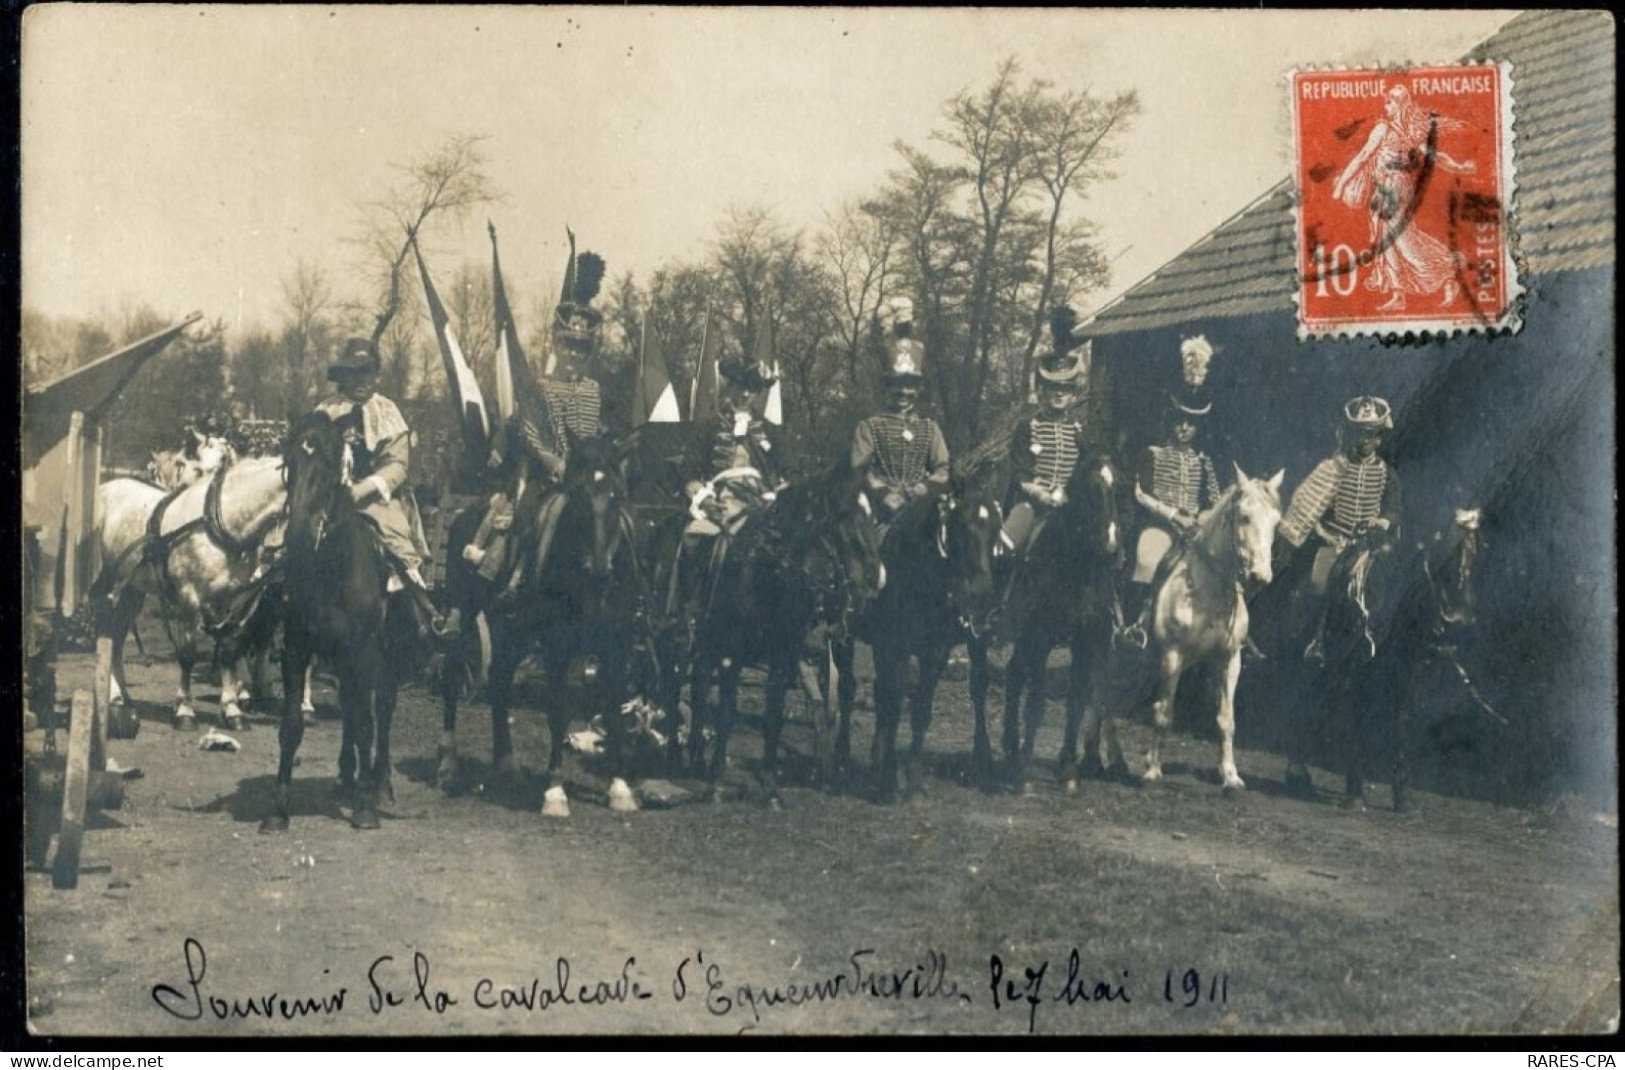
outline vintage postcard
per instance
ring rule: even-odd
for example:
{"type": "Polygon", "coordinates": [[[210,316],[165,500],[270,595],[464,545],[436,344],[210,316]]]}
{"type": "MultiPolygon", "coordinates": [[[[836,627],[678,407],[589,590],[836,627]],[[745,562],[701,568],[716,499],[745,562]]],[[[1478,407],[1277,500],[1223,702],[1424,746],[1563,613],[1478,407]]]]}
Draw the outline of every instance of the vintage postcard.
{"type": "Polygon", "coordinates": [[[1602,11],[1282,11],[37,4],[20,13],[23,609],[19,988],[4,1045],[65,1050],[110,1036],[134,1056],[220,1041],[408,1037],[441,1045],[550,1034],[996,1034],[1484,1037],[1603,1036],[1619,1029],[1614,21],[1602,11]]]}

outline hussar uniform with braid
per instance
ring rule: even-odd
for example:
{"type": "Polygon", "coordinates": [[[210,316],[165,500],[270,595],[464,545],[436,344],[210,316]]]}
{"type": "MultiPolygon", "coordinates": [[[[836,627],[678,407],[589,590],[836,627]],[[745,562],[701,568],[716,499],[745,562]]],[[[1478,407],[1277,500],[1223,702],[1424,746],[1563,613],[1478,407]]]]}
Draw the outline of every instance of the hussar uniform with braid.
{"type": "Polygon", "coordinates": [[[911,501],[948,482],[950,459],[945,438],[935,420],[916,412],[915,404],[923,379],[924,348],[912,335],[912,302],[898,297],[889,306],[894,321],[888,345],[885,380],[890,396],[887,410],[862,420],[855,428],[851,450],[851,467],[862,473],[866,487],[875,494],[879,521],[886,523],[911,501]]]}
{"type": "Polygon", "coordinates": [[[1049,512],[1065,502],[1065,494],[1078,464],[1089,448],[1089,434],[1077,412],[1077,404],[1086,387],[1090,352],[1089,345],[1072,337],[1077,313],[1064,306],[1051,313],[1052,351],[1039,358],[1036,377],[1041,410],[1015,427],[1010,443],[1011,481],[1005,500],[1006,518],[1004,532],[1019,558],[1028,550],[1049,512]]]}
{"type": "Polygon", "coordinates": [[[1277,531],[1283,541],[1296,550],[1312,540],[1316,545],[1312,566],[1300,592],[1304,612],[1315,619],[1315,633],[1305,654],[1313,661],[1320,658],[1320,633],[1324,623],[1326,586],[1334,563],[1343,552],[1362,540],[1379,552],[1397,544],[1401,514],[1400,483],[1396,471],[1377,451],[1384,433],[1393,427],[1391,408],[1384,399],[1360,395],[1344,405],[1341,451],[1318,464],[1294,493],[1277,531]]]}

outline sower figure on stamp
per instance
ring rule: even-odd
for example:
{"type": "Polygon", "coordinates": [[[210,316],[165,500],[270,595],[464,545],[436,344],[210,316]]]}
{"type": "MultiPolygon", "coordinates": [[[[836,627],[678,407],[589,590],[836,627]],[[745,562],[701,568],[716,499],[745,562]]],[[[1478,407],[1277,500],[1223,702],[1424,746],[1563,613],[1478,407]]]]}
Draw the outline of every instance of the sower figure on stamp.
{"type": "Polygon", "coordinates": [[[912,301],[898,297],[889,304],[892,321],[884,380],[888,394],[887,410],[861,421],[855,429],[851,451],[851,466],[863,474],[865,486],[872,491],[879,523],[884,527],[909,502],[928,494],[932,487],[946,487],[950,476],[950,459],[947,444],[936,422],[916,411],[923,375],[923,345],[912,336],[912,301]]]}
{"type": "Polygon", "coordinates": [[[420,568],[430,555],[418,510],[408,482],[411,433],[397,405],[376,391],[381,362],[375,342],[355,337],[344,344],[339,360],[329,368],[328,375],[337,391],[316,406],[340,427],[344,440],[349,494],[364,516],[374,525],[392,568],[389,590],[404,586],[410,593],[420,636],[444,631],[420,568]]]}
{"type": "Polygon", "coordinates": [[[1188,537],[1196,531],[1202,514],[1216,503],[1221,491],[1212,460],[1195,446],[1201,426],[1213,406],[1206,395],[1184,384],[1168,396],[1165,412],[1166,435],[1162,444],[1147,447],[1141,459],[1133,492],[1142,519],[1131,582],[1140,609],[1123,631],[1123,640],[1131,646],[1146,648],[1157,595],[1186,546],[1188,537]]]}
{"type": "Polygon", "coordinates": [[[719,364],[722,392],[713,420],[700,428],[699,455],[708,463],[706,476],[685,485],[690,498],[690,521],[685,529],[678,558],[673,594],[682,603],[668,608],[684,611],[691,622],[702,606],[729,542],[749,518],[773,500],[775,491],[783,485],[784,459],[772,425],[754,410],[753,399],[774,384],[772,372],[755,362],[736,357],[719,364]]]}
{"type": "Polygon", "coordinates": [[[1011,477],[1004,504],[1006,512],[1004,532],[1013,551],[1003,589],[1006,600],[1021,561],[1053,510],[1065,503],[1065,490],[1081,457],[1092,447],[1092,437],[1076,411],[1087,385],[1089,350],[1087,341],[1081,344],[1072,335],[1077,313],[1067,306],[1051,312],[1052,351],[1040,356],[1036,372],[1040,411],[1016,427],[1010,443],[1011,477]]]}
{"type": "Polygon", "coordinates": [[[569,458],[571,438],[594,438],[602,432],[600,387],[589,374],[600,347],[602,316],[590,303],[596,295],[605,272],[604,260],[592,252],[584,252],[570,261],[552,329],[554,372],[540,381],[536,397],[520,400],[520,408],[499,435],[490,464],[508,473],[508,488],[503,501],[494,500],[489,511],[490,531],[484,524],[464,558],[477,564],[481,575],[498,583],[505,570],[508,577],[496,599],[499,611],[519,605],[529,579],[539,575],[552,541],[553,529],[564,502],[555,492],[569,458]],[[500,550],[493,538],[510,526],[500,550]]]}
{"type": "Polygon", "coordinates": [[[1327,579],[1338,556],[1358,540],[1368,540],[1376,552],[1388,552],[1398,541],[1401,507],[1399,478],[1390,464],[1377,454],[1385,432],[1393,427],[1390,405],[1381,398],[1359,395],[1345,404],[1338,453],[1318,464],[1294,493],[1278,532],[1293,555],[1313,536],[1316,547],[1312,565],[1299,591],[1299,621],[1313,620],[1314,633],[1305,651],[1305,659],[1316,662],[1323,658],[1322,633],[1325,619],[1327,579]]]}

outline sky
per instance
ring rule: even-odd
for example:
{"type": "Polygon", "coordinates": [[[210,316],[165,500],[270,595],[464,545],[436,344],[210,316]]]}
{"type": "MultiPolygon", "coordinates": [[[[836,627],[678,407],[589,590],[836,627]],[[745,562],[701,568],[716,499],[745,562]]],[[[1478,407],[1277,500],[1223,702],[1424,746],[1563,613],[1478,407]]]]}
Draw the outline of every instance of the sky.
{"type": "Polygon", "coordinates": [[[45,5],[26,10],[22,52],[23,306],[54,316],[101,316],[142,302],[175,317],[197,309],[238,329],[279,320],[283,280],[301,259],[324,265],[345,294],[358,208],[399,179],[394,169],[463,133],[484,136],[490,176],[505,199],[461,223],[437,217],[423,243],[433,271],[447,277],[465,260],[488,263],[487,216],[499,227],[505,276],[521,319],[532,295],[555,292],[564,268],[567,225],[618,274],[703,257],[717,222],[730,206],[769,205],[791,226],[811,229],[839,202],[873,192],[896,163],[894,140],[925,146],[953,94],[985,85],[1004,56],[1016,55],[1026,74],[1102,95],[1136,89],[1144,111],[1123,142],[1115,178],[1091,189],[1080,210],[1098,226],[1115,278],[1083,308],[1085,317],[1264,193],[1292,169],[1286,74],[1295,67],[1455,61],[1498,29],[1513,12],[1356,12],[763,9],[45,5]]]}

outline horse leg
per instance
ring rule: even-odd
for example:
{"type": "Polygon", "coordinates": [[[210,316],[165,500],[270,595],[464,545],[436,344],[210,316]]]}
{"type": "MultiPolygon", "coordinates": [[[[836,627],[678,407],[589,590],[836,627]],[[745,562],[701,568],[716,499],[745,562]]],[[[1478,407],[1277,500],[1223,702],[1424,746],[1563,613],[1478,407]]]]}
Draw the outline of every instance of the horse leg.
{"type": "Polygon", "coordinates": [[[565,745],[570,722],[569,705],[563,681],[569,669],[567,657],[549,658],[546,667],[548,682],[544,692],[549,730],[549,757],[544,779],[544,797],[542,813],[544,817],[568,818],[570,814],[564,773],[565,745]]]}
{"type": "Polygon", "coordinates": [[[967,641],[967,653],[970,661],[969,689],[974,711],[974,733],[971,778],[978,784],[987,785],[992,781],[993,762],[987,722],[986,702],[989,690],[990,675],[988,662],[989,644],[985,638],[973,637],[967,641]]]}
{"type": "Polygon", "coordinates": [[[303,661],[308,661],[308,655],[301,652],[295,642],[289,642],[286,647],[282,666],[284,689],[284,701],[279,727],[279,761],[272,812],[263,819],[259,831],[263,833],[285,832],[289,828],[291,781],[294,761],[301,742],[304,729],[304,720],[296,706],[294,697],[297,693],[297,683],[304,670],[303,661]]]}
{"type": "Polygon", "coordinates": [[[460,668],[449,656],[443,665],[438,682],[442,709],[442,733],[437,752],[436,786],[443,792],[452,793],[461,785],[461,766],[456,739],[456,721],[460,687],[456,676],[460,668]]]}
{"type": "Polygon", "coordinates": [[[1047,650],[1035,646],[1035,656],[1026,664],[1028,674],[1026,703],[1020,751],[1016,764],[1018,789],[1028,794],[1034,790],[1030,777],[1037,732],[1042,723],[1047,702],[1046,685],[1047,650]]]}
{"type": "Polygon", "coordinates": [[[737,691],[741,667],[726,658],[718,674],[718,702],[716,711],[717,727],[707,793],[708,800],[714,802],[720,798],[720,786],[726,771],[726,752],[737,711],[737,691]]]}
{"type": "Polygon", "coordinates": [[[391,803],[395,802],[392,781],[391,733],[394,714],[397,702],[399,681],[395,667],[408,647],[401,644],[402,638],[399,631],[395,631],[395,644],[386,651],[377,677],[374,706],[376,721],[376,740],[373,771],[377,799],[391,803]]]}
{"type": "Polygon", "coordinates": [[[790,663],[773,666],[770,670],[766,686],[764,718],[764,738],[761,780],[770,809],[782,809],[783,803],[779,790],[778,753],[782,735],[784,708],[790,683],[800,659],[792,653],[790,663]]]}
{"type": "Polygon", "coordinates": [[[709,708],[710,690],[710,678],[715,666],[709,657],[701,657],[694,660],[690,666],[689,678],[691,717],[689,740],[689,770],[692,776],[709,780],[709,774],[705,761],[704,734],[707,724],[713,719],[709,708]]]}
{"type": "Polygon", "coordinates": [[[519,772],[513,749],[509,716],[509,705],[514,677],[521,657],[517,650],[518,644],[510,638],[500,643],[493,637],[494,652],[488,685],[491,719],[492,759],[490,776],[494,785],[504,788],[516,786],[519,772]]]}
{"type": "Polygon", "coordinates": [[[376,671],[374,659],[364,653],[358,652],[345,659],[347,663],[340,671],[340,702],[345,723],[351,727],[352,747],[345,750],[351,755],[357,774],[351,818],[352,827],[359,830],[375,829],[381,827],[376,806],[376,785],[372,770],[372,759],[374,744],[373,687],[376,671]]]}
{"type": "Polygon", "coordinates": [[[240,731],[247,727],[240,700],[247,694],[241,682],[244,677],[238,674],[235,667],[238,660],[230,652],[219,658],[221,678],[221,715],[226,727],[234,731],[240,731]]]}
{"type": "Polygon", "coordinates": [[[919,680],[911,702],[911,740],[905,768],[906,791],[909,798],[926,794],[926,780],[923,769],[925,740],[932,720],[935,693],[952,648],[945,645],[938,645],[921,655],[919,680]]]}
{"type": "Polygon", "coordinates": [[[1011,772],[1019,762],[1020,744],[1019,720],[1023,690],[1027,683],[1027,669],[1030,658],[1030,644],[1018,640],[1012,649],[1005,674],[1002,748],[1011,772]]]}
{"type": "Polygon", "coordinates": [[[1160,673],[1152,703],[1153,719],[1152,742],[1146,756],[1147,767],[1141,778],[1143,784],[1159,782],[1163,776],[1160,755],[1162,740],[1172,723],[1174,698],[1177,692],[1179,680],[1184,668],[1183,658],[1176,645],[1170,645],[1163,650],[1159,662],[1160,673]]]}
{"type": "Polygon", "coordinates": [[[128,688],[124,670],[123,655],[125,642],[135,625],[137,617],[145,599],[144,593],[130,586],[121,595],[117,604],[108,610],[101,631],[112,639],[112,654],[109,705],[121,705],[127,700],[128,688]]]}
{"type": "Polygon", "coordinates": [[[180,675],[172,726],[177,730],[190,731],[196,730],[197,724],[192,697],[192,678],[197,656],[195,631],[190,623],[182,625],[177,641],[177,659],[180,675]]]}
{"type": "Polygon", "coordinates": [[[896,739],[902,712],[904,685],[906,680],[908,664],[906,653],[896,650],[891,643],[881,643],[874,648],[874,701],[876,716],[875,734],[871,753],[873,773],[878,800],[886,805],[898,802],[896,739]]]}
{"type": "Polygon", "coordinates": [[[1220,764],[1219,768],[1225,791],[1233,793],[1245,789],[1245,784],[1239,776],[1235,765],[1233,743],[1235,726],[1234,705],[1234,696],[1241,669],[1241,653],[1239,647],[1231,656],[1225,668],[1220,691],[1217,723],[1221,736],[1220,764]]]}
{"type": "Polygon", "coordinates": [[[857,686],[855,671],[856,640],[849,639],[836,646],[835,667],[839,674],[839,679],[835,688],[840,711],[840,718],[835,741],[835,761],[838,779],[844,782],[850,766],[851,721],[856,702],[857,686]]]}
{"type": "Polygon", "coordinates": [[[1063,741],[1058,761],[1058,774],[1067,795],[1076,795],[1078,790],[1078,748],[1080,731],[1087,715],[1090,721],[1089,732],[1085,737],[1085,748],[1089,746],[1099,732],[1098,715],[1095,706],[1088,701],[1093,666],[1086,660],[1086,644],[1080,636],[1071,643],[1067,693],[1065,705],[1066,712],[1063,741]]]}

